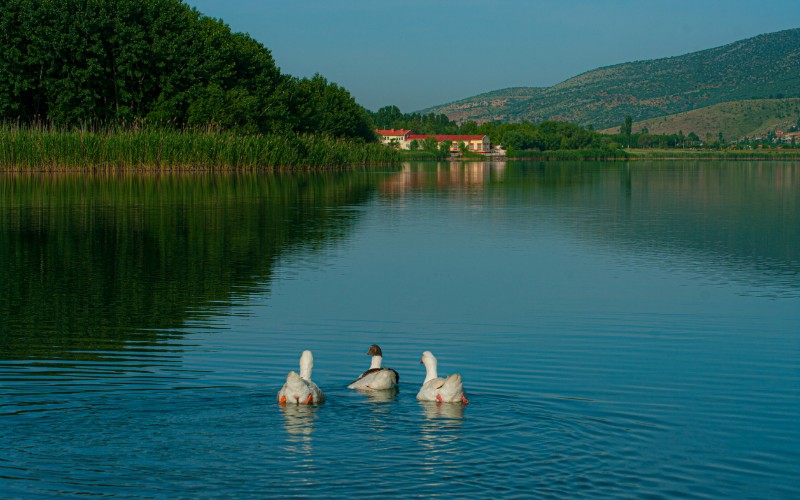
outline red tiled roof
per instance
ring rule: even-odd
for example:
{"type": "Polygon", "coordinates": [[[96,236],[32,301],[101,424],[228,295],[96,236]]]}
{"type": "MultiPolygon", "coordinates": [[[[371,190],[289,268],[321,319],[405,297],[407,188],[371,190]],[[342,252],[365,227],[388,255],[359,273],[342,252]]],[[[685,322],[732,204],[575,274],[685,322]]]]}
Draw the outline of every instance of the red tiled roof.
{"type": "Polygon", "coordinates": [[[412,134],[408,136],[408,140],[423,140],[429,137],[435,137],[439,142],[446,141],[465,141],[482,140],[486,136],[480,135],[436,135],[416,134],[412,134]]]}
{"type": "Polygon", "coordinates": [[[411,130],[399,129],[400,130],[388,129],[376,129],[376,133],[380,135],[387,136],[404,136],[412,132],[411,130]]]}
{"type": "Polygon", "coordinates": [[[448,140],[453,141],[463,141],[482,140],[486,136],[480,135],[434,135],[439,142],[448,140]]]}

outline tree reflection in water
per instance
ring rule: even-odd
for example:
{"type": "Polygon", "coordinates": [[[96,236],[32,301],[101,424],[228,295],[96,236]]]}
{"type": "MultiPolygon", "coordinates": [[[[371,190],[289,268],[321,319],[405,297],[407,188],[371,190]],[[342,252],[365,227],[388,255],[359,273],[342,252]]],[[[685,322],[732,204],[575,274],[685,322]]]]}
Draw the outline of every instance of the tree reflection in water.
{"type": "Polygon", "coordinates": [[[363,172],[340,173],[134,174],[112,175],[6,174],[0,177],[0,269],[3,285],[0,289],[0,360],[36,359],[93,360],[101,352],[124,350],[132,341],[141,347],[160,345],[193,321],[237,313],[230,307],[254,294],[268,293],[276,260],[301,248],[319,251],[348,235],[359,213],[346,208],[364,203],[375,189],[374,178],[363,172]]]}

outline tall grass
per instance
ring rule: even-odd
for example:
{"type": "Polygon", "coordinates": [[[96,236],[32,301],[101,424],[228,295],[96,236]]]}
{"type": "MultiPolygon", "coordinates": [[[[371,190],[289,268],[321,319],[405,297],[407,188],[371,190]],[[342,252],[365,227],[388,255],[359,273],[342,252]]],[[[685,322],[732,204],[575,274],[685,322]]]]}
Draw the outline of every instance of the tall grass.
{"type": "Polygon", "coordinates": [[[312,136],[282,135],[244,135],[211,131],[144,128],[123,130],[67,130],[44,126],[21,126],[0,124],[0,170],[34,170],[47,171],[125,169],[148,170],[236,170],[259,169],[315,169],[387,164],[399,161],[397,152],[380,144],[365,143],[361,141],[312,136]]]}

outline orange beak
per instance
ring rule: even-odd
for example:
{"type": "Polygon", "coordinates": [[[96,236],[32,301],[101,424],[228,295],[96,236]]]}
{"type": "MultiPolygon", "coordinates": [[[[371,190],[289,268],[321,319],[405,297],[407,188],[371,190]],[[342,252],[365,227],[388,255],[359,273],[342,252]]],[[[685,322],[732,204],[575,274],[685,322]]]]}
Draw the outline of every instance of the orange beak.
{"type": "Polygon", "coordinates": [[[307,405],[311,404],[312,400],[312,396],[313,395],[309,394],[306,400],[305,405],[307,405]]]}
{"type": "Polygon", "coordinates": [[[286,396],[284,395],[285,396],[281,396],[279,403],[280,404],[282,405],[286,403],[286,396]]]}

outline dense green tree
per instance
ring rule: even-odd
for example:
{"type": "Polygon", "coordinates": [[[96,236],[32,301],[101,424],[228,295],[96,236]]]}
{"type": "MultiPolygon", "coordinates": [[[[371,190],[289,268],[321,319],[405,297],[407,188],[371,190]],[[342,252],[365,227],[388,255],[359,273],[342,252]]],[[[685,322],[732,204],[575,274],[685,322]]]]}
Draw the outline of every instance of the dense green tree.
{"type": "Polygon", "coordinates": [[[630,115],[626,115],[624,119],[624,122],[623,126],[624,128],[622,133],[625,135],[631,135],[632,131],[632,123],[633,121],[631,116],[630,115]]]}
{"type": "Polygon", "coordinates": [[[441,141],[438,145],[439,153],[442,157],[449,157],[452,145],[452,141],[448,141],[446,140],[445,141],[441,141]]]}
{"type": "Polygon", "coordinates": [[[316,74],[313,78],[293,79],[289,80],[285,84],[289,98],[286,103],[290,113],[294,118],[293,129],[300,133],[320,133],[324,135],[358,137],[368,140],[374,139],[372,124],[367,115],[366,110],[356,103],[354,99],[346,90],[335,84],[329,83],[322,75],[316,74]]]}
{"type": "Polygon", "coordinates": [[[502,136],[502,144],[507,148],[513,150],[519,150],[532,149],[531,144],[528,142],[526,134],[520,130],[510,130],[502,136]]]}
{"type": "Polygon", "coordinates": [[[3,0],[0,4],[0,119],[28,123],[38,121],[61,126],[85,125],[114,126],[148,123],[173,126],[212,127],[250,132],[295,132],[375,139],[369,117],[346,90],[318,76],[300,80],[280,73],[269,50],[246,34],[235,33],[222,21],[203,15],[180,0],[3,0]]]}
{"type": "Polygon", "coordinates": [[[426,137],[423,141],[422,145],[424,150],[433,154],[439,154],[439,143],[435,137],[426,137]]]}
{"type": "Polygon", "coordinates": [[[395,123],[399,123],[404,119],[403,115],[398,107],[393,105],[380,108],[372,117],[377,128],[384,129],[389,129],[394,128],[395,123]]]}
{"type": "Polygon", "coordinates": [[[384,129],[409,129],[421,134],[442,134],[473,133],[471,132],[459,132],[460,128],[458,124],[450,120],[445,114],[421,114],[417,113],[403,114],[398,107],[393,105],[381,108],[376,112],[370,113],[370,117],[377,128],[384,129]]]}
{"type": "Polygon", "coordinates": [[[620,134],[626,138],[626,142],[625,143],[628,148],[633,146],[631,138],[632,132],[632,123],[633,121],[631,115],[626,115],[620,129],[620,134]]]}
{"type": "Polygon", "coordinates": [[[468,121],[461,124],[459,133],[464,134],[471,135],[480,133],[479,132],[478,124],[473,121],[468,121]]]}

